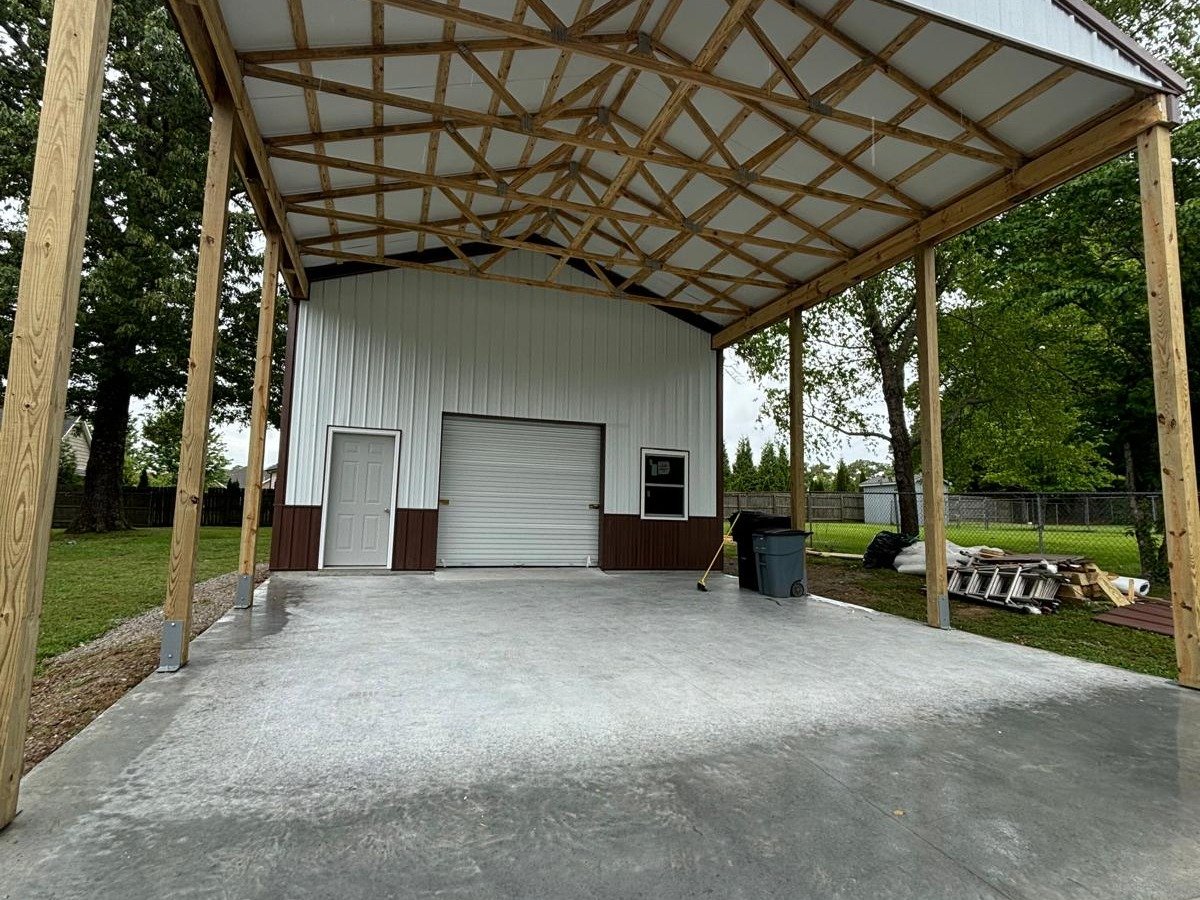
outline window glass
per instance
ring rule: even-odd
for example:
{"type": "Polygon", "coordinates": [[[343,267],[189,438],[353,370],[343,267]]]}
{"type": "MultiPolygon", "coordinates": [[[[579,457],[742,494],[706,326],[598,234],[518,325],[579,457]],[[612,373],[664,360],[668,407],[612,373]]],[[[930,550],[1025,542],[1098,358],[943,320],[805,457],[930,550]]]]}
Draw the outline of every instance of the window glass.
{"type": "Polygon", "coordinates": [[[684,517],[684,492],[682,488],[671,486],[656,486],[648,485],[645,489],[645,516],[659,516],[684,517]]]}
{"type": "Polygon", "coordinates": [[[647,450],[643,452],[643,507],[642,514],[646,517],[687,519],[687,470],[688,460],[686,454],[647,450]]]}
{"type": "Polygon", "coordinates": [[[645,457],[645,484],[650,485],[673,485],[682,487],[685,483],[686,477],[686,465],[685,460],[681,455],[651,454],[647,453],[645,457]]]}

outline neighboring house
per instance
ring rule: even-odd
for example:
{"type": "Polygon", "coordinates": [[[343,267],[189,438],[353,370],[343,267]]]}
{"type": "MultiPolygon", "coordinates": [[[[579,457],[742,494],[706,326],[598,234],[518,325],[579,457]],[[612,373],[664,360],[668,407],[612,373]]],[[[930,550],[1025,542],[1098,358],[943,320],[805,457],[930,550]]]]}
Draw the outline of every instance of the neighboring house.
{"type": "MultiPolygon", "coordinates": [[[[243,466],[236,466],[229,469],[227,481],[235,483],[244,490],[247,483],[247,467],[243,466]]],[[[275,465],[264,467],[263,474],[262,487],[265,489],[271,489],[275,488],[276,469],[275,465]]]]}
{"type": "MultiPolygon", "coordinates": [[[[68,415],[64,420],[61,435],[61,443],[71,450],[75,461],[75,467],[77,474],[81,477],[85,474],[90,455],[90,450],[92,439],[92,433],[89,425],[79,416],[68,415]]],[[[3,406],[0,406],[0,421],[3,421],[3,406]]]]}

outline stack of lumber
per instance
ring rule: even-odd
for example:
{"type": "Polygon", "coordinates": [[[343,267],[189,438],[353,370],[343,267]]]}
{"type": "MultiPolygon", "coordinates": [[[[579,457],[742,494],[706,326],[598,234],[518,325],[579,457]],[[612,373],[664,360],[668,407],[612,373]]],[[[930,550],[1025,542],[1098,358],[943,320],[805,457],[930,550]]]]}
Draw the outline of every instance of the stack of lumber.
{"type": "Polygon", "coordinates": [[[1123,594],[1112,585],[1112,574],[1106,572],[1089,560],[1072,561],[1058,564],[1059,574],[1064,577],[1058,593],[1058,599],[1066,601],[1109,601],[1118,606],[1132,605],[1134,599],[1123,594]]]}

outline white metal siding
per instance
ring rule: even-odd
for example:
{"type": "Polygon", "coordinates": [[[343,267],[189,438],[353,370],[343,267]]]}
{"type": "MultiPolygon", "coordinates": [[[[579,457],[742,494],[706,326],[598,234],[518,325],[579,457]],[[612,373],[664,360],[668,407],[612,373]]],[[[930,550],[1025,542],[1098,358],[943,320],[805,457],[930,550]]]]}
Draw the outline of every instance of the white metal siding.
{"type": "Polygon", "coordinates": [[[602,437],[599,427],[509,420],[446,417],[442,434],[440,497],[437,550],[439,566],[581,566],[597,564],[599,548],[599,504],[602,437]]]}
{"type": "MultiPolygon", "coordinates": [[[[396,429],[403,432],[396,502],[402,509],[436,507],[443,413],[605,424],[604,510],[609,513],[638,513],[640,506],[640,452],[642,447],[687,450],[692,454],[689,505],[692,516],[717,516],[715,491],[717,359],[707,334],[665,313],[641,304],[410,270],[394,270],[314,283],[310,300],[300,305],[286,503],[304,505],[321,503],[325,430],[328,425],[396,429]]],[[[541,278],[553,263],[537,253],[513,252],[490,271],[541,278]]],[[[567,268],[563,277],[594,287],[593,279],[567,268]]]]}

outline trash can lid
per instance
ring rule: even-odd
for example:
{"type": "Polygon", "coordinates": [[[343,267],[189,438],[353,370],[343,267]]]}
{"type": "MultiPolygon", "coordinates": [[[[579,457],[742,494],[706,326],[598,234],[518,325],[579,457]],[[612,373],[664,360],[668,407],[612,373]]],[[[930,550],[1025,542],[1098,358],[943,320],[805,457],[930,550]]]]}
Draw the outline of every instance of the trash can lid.
{"type": "Polygon", "coordinates": [[[812,536],[813,532],[804,530],[785,528],[778,528],[774,529],[767,529],[756,532],[758,534],[784,537],[793,536],[802,536],[807,537],[812,536]]]}

